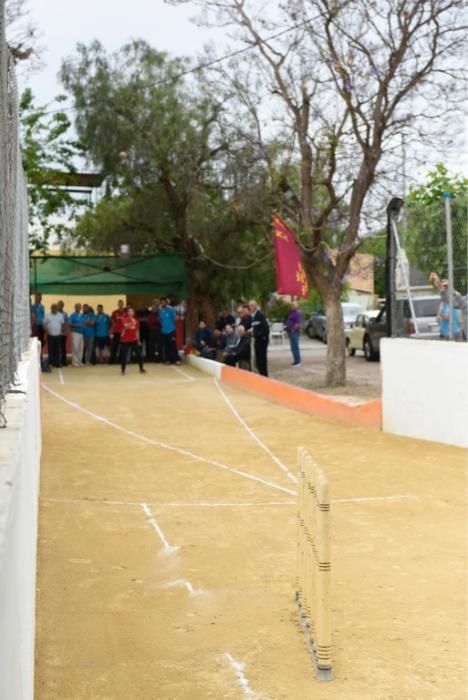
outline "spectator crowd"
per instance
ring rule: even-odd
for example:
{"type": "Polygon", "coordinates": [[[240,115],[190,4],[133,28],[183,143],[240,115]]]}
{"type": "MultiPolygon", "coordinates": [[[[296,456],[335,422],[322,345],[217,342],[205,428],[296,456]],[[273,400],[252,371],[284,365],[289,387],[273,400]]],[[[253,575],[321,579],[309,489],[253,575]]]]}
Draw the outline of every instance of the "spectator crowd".
{"type": "Polygon", "coordinates": [[[96,309],[85,303],[76,303],[73,311],[69,313],[65,310],[63,301],[59,301],[51,305],[50,312],[46,312],[40,293],[36,293],[31,308],[31,321],[32,335],[37,336],[43,346],[47,341],[48,362],[51,367],[59,367],[67,365],[67,341],[71,338],[71,363],[73,367],[106,363],[113,364],[119,363],[123,375],[129,362],[133,359],[138,363],[141,372],[145,372],[143,361],[180,365],[180,359],[176,339],[178,322],[185,318],[185,302],[173,307],[167,298],[155,299],[149,308],[145,308],[135,311],[131,305],[119,300],[117,308],[108,314],[102,304],[98,304],[96,309]]]}
{"type": "MultiPolygon", "coordinates": [[[[154,299],[150,307],[134,311],[132,305],[119,300],[117,307],[109,314],[100,303],[95,309],[87,303],[76,303],[73,311],[67,313],[62,300],[52,304],[49,313],[44,307],[41,294],[36,292],[31,308],[32,334],[38,337],[43,347],[47,341],[48,363],[53,368],[67,365],[67,349],[71,351],[71,363],[73,367],[106,363],[119,364],[124,374],[129,361],[137,361],[141,372],[145,371],[143,362],[161,362],[167,364],[180,364],[179,350],[183,347],[185,353],[192,353],[251,371],[254,357],[257,370],[261,375],[268,376],[268,361],[267,356],[270,331],[268,321],[255,300],[238,305],[235,316],[225,308],[211,328],[202,318],[192,341],[183,339],[186,310],[185,301],[173,307],[169,298],[154,299]]],[[[300,365],[299,338],[302,317],[294,303],[286,324],[295,366],[300,365]]]]}

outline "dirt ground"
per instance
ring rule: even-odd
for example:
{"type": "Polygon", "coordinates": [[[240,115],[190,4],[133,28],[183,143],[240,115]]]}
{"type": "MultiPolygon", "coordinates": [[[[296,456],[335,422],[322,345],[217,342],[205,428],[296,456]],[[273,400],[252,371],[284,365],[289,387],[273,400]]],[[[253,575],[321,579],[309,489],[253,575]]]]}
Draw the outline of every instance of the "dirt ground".
{"type": "Polygon", "coordinates": [[[466,576],[467,566],[466,453],[460,449],[386,435],[376,430],[341,426],[288,410],[240,391],[217,386],[213,379],[190,368],[150,366],[143,376],[132,366],[123,378],[114,367],[69,368],[44,376],[43,407],[43,449],[38,557],[36,700],[234,700],[245,698],[284,700],[462,700],[466,697],[466,576]],[[297,621],[294,599],[296,541],[294,488],[296,446],[305,444],[330,479],[332,494],[332,600],[335,681],[317,683],[302,630],[297,621]]]}
{"type": "Polygon", "coordinates": [[[288,341],[282,344],[277,340],[269,345],[269,373],[271,377],[327,395],[332,395],[348,403],[354,404],[380,398],[381,388],[380,362],[367,362],[362,352],[358,351],[354,357],[347,357],[346,361],[347,381],[347,386],[343,388],[329,388],[324,386],[327,346],[320,341],[310,339],[303,334],[300,341],[302,360],[302,365],[297,368],[291,366],[292,358],[288,341]]]}

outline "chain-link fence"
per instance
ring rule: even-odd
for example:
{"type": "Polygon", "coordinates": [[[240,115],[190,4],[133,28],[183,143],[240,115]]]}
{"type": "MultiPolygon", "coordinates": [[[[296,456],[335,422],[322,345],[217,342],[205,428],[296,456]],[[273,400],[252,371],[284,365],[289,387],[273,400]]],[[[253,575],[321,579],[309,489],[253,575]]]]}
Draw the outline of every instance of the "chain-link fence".
{"type": "Polygon", "coordinates": [[[4,420],[2,408],[5,396],[15,379],[15,374],[22,352],[26,349],[30,332],[28,242],[28,216],[27,185],[22,165],[19,138],[18,95],[13,60],[7,45],[5,33],[5,0],[0,0],[0,427],[4,426],[4,420]]]}
{"type": "MultiPolygon", "coordinates": [[[[429,284],[429,277],[432,272],[436,272],[441,279],[449,277],[449,255],[447,243],[447,215],[445,201],[441,196],[440,201],[429,204],[420,203],[411,205],[407,209],[406,231],[404,231],[404,245],[411,266],[423,274],[425,283],[429,284]]],[[[449,213],[451,222],[453,252],[452,256],[454,289],[464,295],[468,294],[468,262],[467,239],[468,235],[467,202],[466,198],[458,196],[450,199],[449,213]]]]}
{"type": "MultiPolygon", "coordinates": [[[[427,295],[439,296],[440,304],[434,304],[438,307],[437,317],[438,323],[434,324],[434,335],[466,340],[467,332],[468,257],[468,197],[459,195],[454,197],[448,195],[433,203],[412,203],[406,208],[404,216],[398,227],[401,243],[408,260],[407,275],[412,297],[427,295]],[[453,294],[449,293],[452,286],[453,294]]],[[[396,274],[397,279],[396,288],[403,291],[401,267],[397,265],[396,274]]],[[[427,316],[434,315],[431,311],[429,315],[430,300],[426,300],[427,316]]],[[[423,300],[418,300],[419,306],[424,305],[423,300]]]]}

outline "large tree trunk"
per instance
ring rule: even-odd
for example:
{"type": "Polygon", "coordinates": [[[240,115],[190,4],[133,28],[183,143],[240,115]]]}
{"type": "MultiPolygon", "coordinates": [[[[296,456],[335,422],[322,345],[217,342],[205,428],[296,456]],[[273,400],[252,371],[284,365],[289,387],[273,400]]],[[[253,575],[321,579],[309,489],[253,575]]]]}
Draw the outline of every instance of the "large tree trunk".
{"type": "Polygon", "coordinates": [[[344,325],[341,303],[341,284],[330,256],[322,248],[303,254],[303,261],[309,276],[313,281],[319,293],[325,308],[327,323],[327,348],[325,386],[344,386],[346,382],[346,363],[344,325]]]}
{"type": "Polygon", "coordinates": [[[331,387],[342,386],[346,385],[346,365],[345,342],[344,325],[342,309],[340,301],[340,291],[335,289],[330,289],[325,300],[325,305],[327,324],[327,343],[326,376],[325,381],[326,385],[331,387]]]}

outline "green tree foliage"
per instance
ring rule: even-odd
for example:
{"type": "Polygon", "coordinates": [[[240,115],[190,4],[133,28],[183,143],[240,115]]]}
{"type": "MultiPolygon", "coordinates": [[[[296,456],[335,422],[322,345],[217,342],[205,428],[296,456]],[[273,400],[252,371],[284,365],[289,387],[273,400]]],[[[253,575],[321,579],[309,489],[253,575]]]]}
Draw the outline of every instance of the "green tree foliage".
{"type": "Polygon", "coordinates": [[[31,89],[26,89],[20,98],[20,120],[23,164],[28,180],[30,239],[30,246],[37,249],[46,248],[52,236],[59,239],[66,233],[65,215],[74,204],[72,197],[63,187],[51,186],[58,171],[68,173],[75,172],[74,159],[80,152],[78,144],[70,135],[71,124],[66,114],[62,111],[52,111],[45,107],[36,107],[31,89]]]}
{"type": "Polygon", "coordinates": [[[132,252],[175,251],[184,256],[197,304],[207,318],[214,315],[214,303],[257,292],[266,293],[257,282],[272,283],[272,258],[269,237],[271,203],[266,204],[268,193],[266,170],[258,166],[248,149],[237,147],[224,125],[223,112],[223,95],[180,76],[189,67],[185,59],[171,58],[141,41],[134,41],[109,56],[98,42],[77,46],[77,55],[63,64],[61,76],[64,87],[73,97],[76,114],[76,129],[89,159],[106,177],[107,196],[80,219],[73,235],[73,241],[88,249],[114,251],[124,242],[130,244],[132,252]]]}
{"type": "Polygon", "coordinates": [[[439,164],[427,175],[425,183],[411,189],[407,199],[407,228],[405,245],[410,262],[428,276],[433,270],[443,277],[447,276],[447,252],[444,195],[449,194],[451,203],[454,262],[454,287],[465,294],[467,290],[468,249],[467,245],[468,233],[467,207],[468,203],[468,179],[456,174],[452,175],[443,164],[439,164]]]}
{"type": "Polygon", "coordinates": [[[366,238],[363,242],[359,252],[370,254],[374,256],[374,293],[379,297],[385,297],[386,292],[385,287],[385,266],[387,246],[385,229],[383,229],[377,236],[370,238],[366,238]]]}

